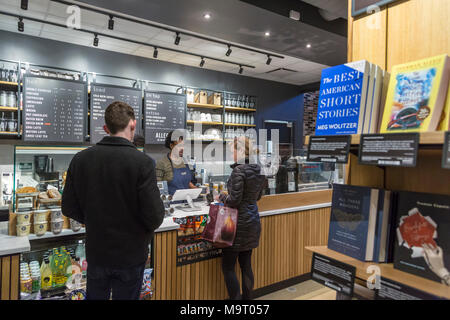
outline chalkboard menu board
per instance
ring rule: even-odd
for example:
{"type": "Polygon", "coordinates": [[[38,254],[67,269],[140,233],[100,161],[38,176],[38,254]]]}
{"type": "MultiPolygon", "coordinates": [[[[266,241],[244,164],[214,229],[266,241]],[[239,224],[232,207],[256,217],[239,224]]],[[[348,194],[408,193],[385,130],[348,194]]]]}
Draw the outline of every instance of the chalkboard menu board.
{"type": "Polygon", "coordinates": [[[107,107],[112,103],[116,101],[121,101],[126,103],[134,109],[135,116],[137,123],[136,133],[141,135],[142,119],[141,115],[142,103],[142,93],[141,89],[137,89],[112,85],[100,84],[91,84],[90,107],[91,105],[90,128],[90,141],[94,144],[100,141],[106,134],[103,129],[105,123],[104,118],[104,114],[107,107]]]}
{"type": "Polygon", "coordinates": [[[145,107],[145,144],[164,144],[167,134],[173,130],[178,129],[185,129],[186,121],[186,95],[165,92],[149,91],[145,91],[144,105],[145,107]]]}
{"type": "Polygon", "coordinates": [[[24,141],[34,141],[79,143],[84,142],[86,131],[87,87],[85,82],[53,78],[33,76],[27,75],[24,79],[24,100],[23,111],[24,141]]]}

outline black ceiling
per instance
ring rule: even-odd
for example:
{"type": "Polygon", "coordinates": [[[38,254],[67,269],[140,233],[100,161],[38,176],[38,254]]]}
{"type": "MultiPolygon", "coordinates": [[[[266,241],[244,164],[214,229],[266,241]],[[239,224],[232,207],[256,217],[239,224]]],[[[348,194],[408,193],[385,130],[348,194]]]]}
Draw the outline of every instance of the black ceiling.
{"type": "Polygon", "coordinates": [[[137,17],[225,40],[286,55],[327,65],[338,65],[346,62],[347,42],[342,20],[327,22],[320,16],[316,8],[298,0],[291,3],[287,0],[268,1],[262,0],[256,2],[260,4],[279,3],[281,4],[264,9],[246,2],[238,0],[150,0],[80,0],[85,3],[137,17]],[[303,21],[296,21],[288,18],[285,13],[286,9],[295,2],[299,4],[303,10],[303,21]],[[204,12],[212,13],[212,18],[206,22],[203,17],[204,12]],[[270,30],[270,37],[264,37],[264,32],[270,30]],[[306,47],[307,43],[312,45],[311,49],[306,47]]]}

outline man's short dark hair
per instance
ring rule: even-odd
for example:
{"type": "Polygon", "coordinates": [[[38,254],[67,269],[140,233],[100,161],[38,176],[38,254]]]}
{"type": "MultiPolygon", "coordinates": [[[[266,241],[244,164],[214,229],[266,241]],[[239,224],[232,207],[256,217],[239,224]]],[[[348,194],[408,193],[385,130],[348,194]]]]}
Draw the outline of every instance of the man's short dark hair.
{"type": "Polygon", "coordinates": [[[125,103],[120,101],[117,101],[110,104],[107,108],[105,112],[105,121],[106,125],[111,133],[114,134],[124,130],[128,125],[130,121],[135,119],[134,111],[132,107],[125,103]]]}
{"type": "Polygon", "coordinates": [[[178,143],[179,141],[183,141],[183,132],[178,130],[173,130],[166,136],[165,145],[166,148],[170,149],[170,145],[173,143],[178,143]],[[172,140],[172,136],[174,133],[178,133],[179,137],[178,141],[174,141],[172,140]]]}

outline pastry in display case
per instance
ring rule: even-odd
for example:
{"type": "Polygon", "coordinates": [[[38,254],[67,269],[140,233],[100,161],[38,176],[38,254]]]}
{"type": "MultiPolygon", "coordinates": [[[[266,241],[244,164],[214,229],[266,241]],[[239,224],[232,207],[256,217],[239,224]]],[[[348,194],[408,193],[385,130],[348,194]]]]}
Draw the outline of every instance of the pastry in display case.
{"type": "Polygon", "coordinates": [[[13,198],[10,208],[9,235],[28,236],[32,239],[42,237],[50,237],[84,231],[81,224],[64,216],[61,210],[62,194],[69,165],[74,155],[88,147],[77,147],[71,146],[67,147],[59,146],[44,147],[38,146],[15,146],[14,161],[13,198]]]}

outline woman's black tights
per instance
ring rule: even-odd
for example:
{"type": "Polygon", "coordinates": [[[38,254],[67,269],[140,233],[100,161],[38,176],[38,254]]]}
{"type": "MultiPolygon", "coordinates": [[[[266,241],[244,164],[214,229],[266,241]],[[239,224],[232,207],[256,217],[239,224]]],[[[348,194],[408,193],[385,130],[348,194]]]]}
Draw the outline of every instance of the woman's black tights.
{"type": "Polygon", "coordinates": [[[225,281],[229,296],[231,300],[241,300],[239,299],[247,300],[251,299],[254,282],[254,277],[251,264],[251,260],[252,250],[239,252],[237,251],[232,251],[224,249],[222,257],[222,270],[224,275],[225,281]],[[235,266],[238,259],[242,274],[242,297],[240,291],[240,287],[235,270],[235,266]]]}

